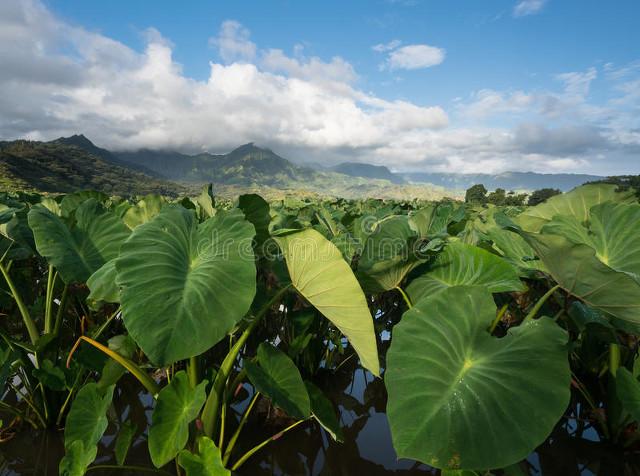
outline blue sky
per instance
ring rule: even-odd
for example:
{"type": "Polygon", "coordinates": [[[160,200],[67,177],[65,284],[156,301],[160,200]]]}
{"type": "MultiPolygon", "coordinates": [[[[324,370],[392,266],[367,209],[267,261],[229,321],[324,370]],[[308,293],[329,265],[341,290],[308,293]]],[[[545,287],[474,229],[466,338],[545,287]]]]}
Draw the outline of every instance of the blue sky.
{"type": "Polygon", "coordinates": [[[5,40],[0,55],[16,73],[0,72],[0,91],[6,96],[32,86],[33,104],[16,105],[0,99],[0,136],[42,139],[80,131],[101,145],[118,149],[145,147],[221,151],[250,140],[270,147],[294,160],[332,163],[345,160],[376,162],[397,170],[477,171],[531,170],[551,172],[640,173],[640,38],[638,1],[505,0],[487,1],[401,0],[304,2],[300,1],[135,1],[83,2],[75,0],[6,0],[0,8],[0,40],[5,40]]]}

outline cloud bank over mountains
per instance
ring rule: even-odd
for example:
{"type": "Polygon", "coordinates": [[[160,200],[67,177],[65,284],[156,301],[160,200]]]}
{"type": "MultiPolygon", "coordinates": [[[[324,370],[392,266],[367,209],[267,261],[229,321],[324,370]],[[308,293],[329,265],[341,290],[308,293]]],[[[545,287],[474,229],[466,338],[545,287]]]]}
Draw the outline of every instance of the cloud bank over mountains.
{"type": "MultiPolygon", "coordinates": [[[[146,31],[144,49],[140,52],[107,36],[61,20],[37,0],[3,0],[0,9],[0,139],[29,138],[41,141],[82,132],[99,145],[113,149],[164,148],[191,152],[201,150],[221,153],[249,140],[270,147],[289,158],[330,164],[340,161],[363,161],[386,165],[393,169],[462,172],[497,172],[507,170],[590,172],[621,172],[632,167],[640,149],[640,126],[637,113],[640,102],[640,64],[620,65],[610,64],[580,72],[562,72],[555,78],[558,89],[551,91],[500,91],[488,89],[474,92],[455,103],[422,105],[406,100],[389,100],[362,89],[359,74],[350,62],[339,56],[327,59],[306,55],[302,46],[294,46],[292,55],[280,49],[260,49],[245,26],[234,20],[225,21],[208,42],[213,56],[207,80],[190,79],[173,58],[173,44],[152,28],[146,31]],[[590,101],[590,85],[595,81],[605,81],[610,86],[611,98],[597,104],[590,101]]],[[[384,56],[384,67],[395,74],[401,71],[434,67],[446,60],[445,48],[416,44],[403,46],[399,39],[372,48],[384,56]]]]}

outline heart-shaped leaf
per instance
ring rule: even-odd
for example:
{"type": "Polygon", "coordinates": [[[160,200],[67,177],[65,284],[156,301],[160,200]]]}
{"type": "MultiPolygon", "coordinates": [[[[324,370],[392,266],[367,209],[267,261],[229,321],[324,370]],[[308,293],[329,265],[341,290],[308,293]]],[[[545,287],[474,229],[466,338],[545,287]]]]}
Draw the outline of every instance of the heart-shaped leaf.
{"type": "Polygon", "coordinates": [[[66,419],[64,435],[64,445],[68,456],[66,465],[76,470],[69,469],[69,474],[84,474],[75,472],[78,467],[87,466],[95,459],[97,452],[97,445],[108,425],[106,413],[112,401],[114,386],[103,388],[92,382],[87,384],[79,390],[72,404],[66,419]]]}
{"type": "Polygon", "coordinates": [[[230,476],[231,472],[224,467],[219,448],[216,447],[212,440],[206,437],[200,437],[198,440],[198,453],[194,454],[186,450],[181,451],[178,458],[178,463],[185,471],[187,476],[230,476]]]}
{"type": "Polygon", "coordinates": [[[159,468],[171,461],[186,445],[189,434],[189,424],[196,418],[206,399],[205,389],[207,382],[203,381],[194,388],[190,384],[186,371],[179,371],[174,376],[170,384],[166,386],[159,392],[156,404],[152,416],[152,421],[149,431],[149,439],[148,443],[150,456],[154,465],[159,468]]]}
{"type": "Polygon", "coordinates": [[[249,361],[245,365],[248,377],[257,390],[272,400],[272,404],[283,410],[292,417],[299,419],[306,419],[311,414],[309,396],[306,389],[299,371],[291,359],[285,354],[269,344],[261,343],[258,349],[258,358],[259,366],[249,361]]]}
{"type": "Polygon", "coordinates": [[[439,468],[483,469],[503,467],[522,459],[548,436],[569,403],[570,375],[566,345],[567,335],[552,319],[544,318],[532,321],[510,330],[506,337],[500,339],[489,335],[487,328],[496,315],[496,307],[487,288],[461,286],[448,288],[432,297],[421,300],[403,315],[401,322],[394,328],[392,343],[388,353],[385,380],[388,391],[387,411],[394,445],[399,457],[413,458],[439,468]]]}
{"type": "Polygon", "coordinates": [[[478,247],[457,242],[452,242],[436,258],[430,265],[429,270],[411,282],[406,290],[412,302],[415,303],[426,296],[430,296],[448,287],[460,285],[484,285],[493,293],[512,291],[521,291],[526,288],[519,278],[517,270],[509,263],[500,257],[478,247]]]}
{"type": "Polygon", "coordinates": [[[38,206],[33,208],[28,215],[29,225],[33,231],[36,245],[38,252],[47,259],[50,264],[54,266],[67,284],[74,282],[85,282],[90,276],[107,262],[117,256],[120,246],[128,236],[130,232],[121,220],[93,198],[89,198],[82,203],[75,211],[75,225],[71,228],[60,218],[44,207],[38,206]]]}
{"type": "Polygon", "coordinates": [[[204,352],[221,340],[242,318],[250,307],[256,288],[256,271],[251,243],[255,230],[238,209],[222,212],[198,225],[193,211],[174,205],[168,205],[150,221],[135,228],[130,237],[122,246],[116,265],[124,323],[129,333],[152,361],[160,365],[166,365],[204,352]]]}

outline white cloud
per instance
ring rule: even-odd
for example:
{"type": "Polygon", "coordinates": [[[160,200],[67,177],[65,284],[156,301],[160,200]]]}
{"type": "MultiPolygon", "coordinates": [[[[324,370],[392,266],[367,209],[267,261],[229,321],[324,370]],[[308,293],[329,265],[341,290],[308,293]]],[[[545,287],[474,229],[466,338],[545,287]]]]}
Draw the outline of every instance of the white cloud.
{"type": "Polygon", "coordinates": [[[384,69],[395,70],[401,69],[410,70],[421,69],[431,67],[439,64],[443,62],[445,58],[445,50],[440,48],[424,44],[414,44],[400,47],[391,51],[386,60],[381,67],[384,69]]]}
{"type": "Polygon", "coordinates": [[[395,39],[387,43],[375,44],[377,45],[372,46],[372,50],[376,51],[377,52],[385,52],[390,51],[399,47],[402,43],[400,40],[395,39]]]}
{"type": "Polygon", "coordinates": [[[238,60],[245,61],[250,61],[254,59],[256,54],[256,45],[249,40],[250,36],[250,32],[238,22],[234,20],[227,20],[222,23],[218,36],[209,39],[210,45],[217,48],[222,59],[228,63],[238,60]]]}
{"type": "Polygon", "coordinates": [[[539,13],[547,2],[547,0],[523,0],[516,4],[513,10],[513,17],[521,17],[539,13]]]}
{"type": "MultiPolygon", "coordinates": [[[[338,56],[328,59],[305,55],[304,47],[294,46],[291,56],[282,50],[260,50],[243,25],[225,22],[212,44],[219,50],[221,60],[211,62],[209,76],[201,81],[188,77],[174,58],[172,44],[155,29],[145,32],[146,45],[140,52],[108,37],[61,21],[36,0],[1,0],[0,11],[0,139],[28,138],[44,140],[82,132],[101,146],[114,149],[163,148],[191,151],[225,152],[249,140],[271,148],[288,158],[328,163],[353,160],[387,165],[399,170],[466,172],[498,172],[507,170],[615,172],[607,161],[620,151],[633,150],[618,163],[634,165],[640,145],[640,126],[637,112],[640,102],[637,73],[630,70],[617,76],[608,103],[596,106],[590,102],[590,90],[597,81],[614,81],[590,69],[558,75],[558,91],[500,91],[484,89],[454,104],[451,120],[444,107],[382,98],[359,88],[358,74],[347,60],[338,56]]],[[[402,50],[400,44],[386,54],[402,50]]]]}

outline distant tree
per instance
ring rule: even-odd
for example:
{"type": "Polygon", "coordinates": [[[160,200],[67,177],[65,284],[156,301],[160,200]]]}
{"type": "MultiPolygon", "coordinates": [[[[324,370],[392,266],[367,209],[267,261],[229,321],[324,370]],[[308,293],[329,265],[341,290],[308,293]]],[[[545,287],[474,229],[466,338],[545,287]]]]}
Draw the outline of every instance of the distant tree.
{"type": "Polygon", "coordinates": [[[487,203],[487,190],[483,184],[475,184],[466,190],[465,198],[465,202],[468,203],[483,204],[487,203]]]}
{"type": "Polygon", "coordinates": [[[501,188],[497,188],[486,197],[488,202],[497,206],[501,206],[505,204],[506,198],[506,191],[501,188]]]}
{"type": "Polygon", "coordinates": [[[514,191],[510,191],[507,195],[505,199],[504,205],[509,206],[523,206],[525,203],[528,195],[525,193],[520,194],[516,194],[514,191]]]}
{"type": "Polygon", "coordinates": [[[562,193],[561,191],[557,189],[548,188],[544,188],[535,191],[531,194],[528,200],[528,206],[534,206],[538,204],[542,203],[553,196],[558,195],[562,193]]]}

